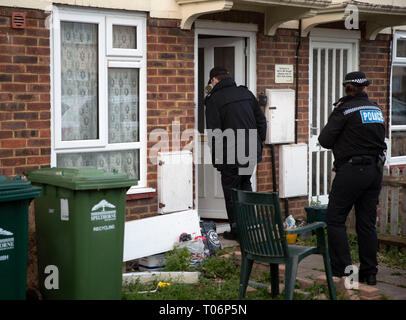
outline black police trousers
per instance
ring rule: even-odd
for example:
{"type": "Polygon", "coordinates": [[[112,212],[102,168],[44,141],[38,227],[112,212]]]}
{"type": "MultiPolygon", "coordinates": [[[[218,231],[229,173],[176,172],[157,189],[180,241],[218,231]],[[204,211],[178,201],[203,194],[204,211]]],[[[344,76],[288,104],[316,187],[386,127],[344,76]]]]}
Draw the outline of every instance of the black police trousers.
{"type": "Polygon", "coordinates": [[[231,189],[234,188],[240,190],[248,191],[252,191],[252,186],[250,181],[252,174],[246,175],[239,175],[239,167],[232,165],[227,165],[222,168],[221,173],[221,180],[224,196],[227,214],[228,218],[231,228],[231,232],[236,234],[235,214],[232,201],[232,193],[231,189]]]}
{"type": "Polygon", "coordinates": [[[328,245],[333,275],[341,277],[349,274],[356,270],[345,270],[347,266],[352,265],[350,251],[347,238],[345,223],[348,215],[353,206],[355,207],[356,229],[359,248],[360,267],[358,276],[363,277],[377,273],[377,256],[378,243],[376,229],[377,206],[382,183],[382,171],[379,171],[376,160],[371,157],[371,164],[352,164],[347,162],[336,168],[336,174],[329,197],[327,216],[328,245]]]}

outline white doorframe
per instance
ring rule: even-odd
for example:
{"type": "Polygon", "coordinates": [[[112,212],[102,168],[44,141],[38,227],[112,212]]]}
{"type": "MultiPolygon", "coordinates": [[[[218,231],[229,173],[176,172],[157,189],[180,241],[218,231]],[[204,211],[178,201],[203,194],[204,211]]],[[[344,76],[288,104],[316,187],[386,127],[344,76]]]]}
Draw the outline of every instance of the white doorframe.
{"type": "MultiPolygon", "coordinates": [[[[359,69],[359,40],[361,39],[361,35],[360,31],[346,30],[339,30],[323,28],[316,28],[311,31],[309,39],[309,95],[308,99],[309,111],[309,133],[308,137],[309,147],[309,177],[308,181],[309,185],[309,204],[312,200],[312,154],[311,145],[312,133],[313,111],[312,107],[313,91],[313,49],[318,47],[322,44],[328,44],[333,48],[340,49],[340,45],[344,48],[351,48],[352,52],[352,59],[351,63],[352,69],[348,71],[354,71],[359,69]]],[[[329,201],[325,197],[321,199],[322,203],[329,201]]],[[[320,81],[320,74],[318,74],[318,81],[320,81]]],[[[339,97],[335,97],[336,102],[339,97]]],[[[341,84],[343,79],[340,79],[341,84]]]]}
{"type": "MultiPolygon", "coordinates": [[[[256,34],[258,30],[258,26],[254,24],[246,24],[238,23],[222,22],[207,20],[197,20],[195,23],[195,32],[194,53],[195,57],[194,76],[195,95],[194,100],[194,106],[195,128],[198,129],[198,39],[199,35],[231,36],[247,38],[247,86],[252,93],[256,96],[256,81],[257,77],[256,72],[256,34]]],[[[194,163],[198,164],[198,147],[199,141],[198,130],[195,130],[194,143],[194,163]]],[[[198,166],[195,165],[195,201],[196,211],[198,208],[198,197],[199,193],[198,186],[198,166]]],[[[252,184],[253,190],[256,191],[256,170],[254,171],[252,184]]]]}

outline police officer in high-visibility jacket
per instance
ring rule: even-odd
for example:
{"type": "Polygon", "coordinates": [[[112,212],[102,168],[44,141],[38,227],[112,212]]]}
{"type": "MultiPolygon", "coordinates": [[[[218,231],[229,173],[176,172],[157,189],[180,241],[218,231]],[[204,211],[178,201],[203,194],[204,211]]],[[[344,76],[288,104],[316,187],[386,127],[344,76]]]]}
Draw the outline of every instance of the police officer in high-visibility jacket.
{"type": "Polygon", "coordinates": [[[382,170],[385,159],[384,153],[386,149],[385,138],[385,127],[383,115],[379,106],[368,99],[365,89],[370,83],[363,72],[351,72],[346,75],[344,84],[346,96],[337,101],[326,125],[321,132],[318,139],[321,146],[328,149],[332,149],[334,156],[334,169],[336,173],[329,196],[327,216],[328,243],[333,275],[340,277],[348,275],[356,271],[348,266],[352,265],[345,224],[346,218],[354,205],[356,220],[356,231],[358,240],[360,264],[359,275],[359,281],[372,285],[376,285],[378,243],[376,229],[377,205],[382,183],[382,170]]]}

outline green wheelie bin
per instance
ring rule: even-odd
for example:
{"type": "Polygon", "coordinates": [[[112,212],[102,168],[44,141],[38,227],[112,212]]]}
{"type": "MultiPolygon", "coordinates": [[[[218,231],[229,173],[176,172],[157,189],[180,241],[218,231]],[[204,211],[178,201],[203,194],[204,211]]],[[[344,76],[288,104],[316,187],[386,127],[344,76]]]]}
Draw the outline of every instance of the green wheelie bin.
{"type": "Polygon", "coordinates": [[[44,299],[85,300],[110,300],[121,299],[123,251],[126,193],[130,186],[138,184],[136,179],[129,179],[126,174],[107,172],[103,169],[83,168],[74,169],[70,168],[45,168],[24,173],[34,185],[42,186],[43,195],[35,201],[35,216],[38,253],[38,267],[40,291],[44,299]]]}
{"type": "Polygon", "coordinates": [[[23,180],[21,176],[13,177],[0,176],[0,300],[24,300],[26,296],[28,241],[28,209],[30,202],[41,194],[41,188],[32,186],[30,182],[23,180]]]}

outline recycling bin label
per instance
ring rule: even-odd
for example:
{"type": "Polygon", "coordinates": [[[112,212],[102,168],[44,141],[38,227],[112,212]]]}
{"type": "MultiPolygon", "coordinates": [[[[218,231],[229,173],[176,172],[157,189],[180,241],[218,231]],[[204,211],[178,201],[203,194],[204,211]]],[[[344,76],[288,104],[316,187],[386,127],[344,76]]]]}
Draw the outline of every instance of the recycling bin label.
{"type": "MultiPolygon", "coordinates": [[[[94,222],[99,221],[108,222],[115,221],[117,213],[116,212],[116,206],[112,204],[105,200],[101,200],[100,202],[92,207],[91,214],[91,221],[94,222]]],[[[93,231],[104,231],[111,230],[115,229],[115,224],[107,224],[109,225],[95,226],[93,227],[93,231]]]]}
{"type": "Polygon", "coordinates": [[[0,228],[0,262],[8,260],[9,258],[8,254],[7,254],[9,250],[14,250],[14,234],[11,232],[7,230],[0,228]]]}

